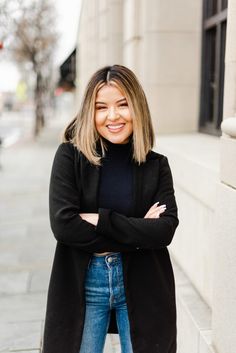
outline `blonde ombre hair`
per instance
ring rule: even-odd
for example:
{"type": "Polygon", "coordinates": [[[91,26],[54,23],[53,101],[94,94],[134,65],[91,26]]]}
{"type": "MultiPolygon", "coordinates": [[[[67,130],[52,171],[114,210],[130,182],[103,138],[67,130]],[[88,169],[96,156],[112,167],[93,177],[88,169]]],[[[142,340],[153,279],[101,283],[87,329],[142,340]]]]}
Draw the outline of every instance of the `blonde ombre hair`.
{"type": "Polygon", "coordinates": [[[95,72],[89,81],[84,94],[80,109],[76,117],[67,125],[63,134],[63,142],[70,142],[79,149],[92,164],[97,165],[101,165],[101,158],[105,156],[105,151],[107,147],[103,138],[97,132],[95,124],[95,102],[99,89],[105,85],[116,85],[124,95],[126,97],[133,121],[133,132],[132,136],[133,148],[133,159],[139,164],[146,161],[146,154],[152,149],[154,142],[154,132],[147,100],[144,92],[137,78],[133,72],[125,66],[118,65],[104,67],[95,72]],[[102,150],[100,155],[97,148],[99,142],[102,150]]]}

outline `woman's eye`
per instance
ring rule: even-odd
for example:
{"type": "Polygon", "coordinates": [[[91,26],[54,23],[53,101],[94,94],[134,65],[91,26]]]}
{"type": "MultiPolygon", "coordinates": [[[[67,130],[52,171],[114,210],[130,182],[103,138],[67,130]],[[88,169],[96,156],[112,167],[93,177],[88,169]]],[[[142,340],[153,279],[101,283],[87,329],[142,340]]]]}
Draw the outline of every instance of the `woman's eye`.
{"type": "Polygon", "coordinates": [[[98,110],[102,110],[107,108],[104,106],[97,106],[96,109],[98,110]]]}
{"type": "Polygon", "coordinates": [[[122,107],[127,107],[129,105],[127,103],[123,103],[119,106],[122,107]]]}

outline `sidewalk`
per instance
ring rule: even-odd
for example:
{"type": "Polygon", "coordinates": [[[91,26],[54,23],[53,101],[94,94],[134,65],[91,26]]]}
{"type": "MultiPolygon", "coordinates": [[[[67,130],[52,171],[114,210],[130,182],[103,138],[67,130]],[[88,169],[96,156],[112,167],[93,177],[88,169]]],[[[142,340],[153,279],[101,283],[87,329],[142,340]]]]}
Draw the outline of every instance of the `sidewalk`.
{"type": "MultiPolygon", "coordinates": [[[[47,291],[56,242],[50,229],[48,214],[48,190],[51,167],[56,148],[60,141],[60,135],[65,125],[65,121],[52,120],[36,142],[28,141],[14,145],[1,151],[1,163],[3,167],[0,173],[0,302],[0,352],[40,353],[45,315],[47,291]]],[[[106,345],[104,353],[119,353],[120,349],[117,335],[107,335],[106,345]]]]}

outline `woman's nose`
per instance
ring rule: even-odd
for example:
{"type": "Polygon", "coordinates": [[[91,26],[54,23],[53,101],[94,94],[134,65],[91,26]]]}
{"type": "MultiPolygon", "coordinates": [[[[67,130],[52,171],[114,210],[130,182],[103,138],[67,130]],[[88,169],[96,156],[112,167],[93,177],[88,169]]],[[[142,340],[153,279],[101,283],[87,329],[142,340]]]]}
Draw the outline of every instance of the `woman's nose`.
{"type": "Polygon", "coordinates": [[[116,108],[111,107],[108,111],[108,118],[113,120],[117,120],[115,119],[119,118],[119,114],[116,108]]]}

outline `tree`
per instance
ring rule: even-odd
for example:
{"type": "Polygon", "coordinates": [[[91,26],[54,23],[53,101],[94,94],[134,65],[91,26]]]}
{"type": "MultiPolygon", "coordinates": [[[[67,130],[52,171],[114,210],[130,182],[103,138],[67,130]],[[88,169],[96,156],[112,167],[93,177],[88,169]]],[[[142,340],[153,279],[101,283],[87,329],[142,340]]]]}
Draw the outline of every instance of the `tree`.
{"type": "Polygon", "coordinates": [[[51,81],[50,79],[52,72],[53,55],[57,40],[57,35],[55,29],[55,16],[56,10],[50,0],[0,0],[0,28],[2,36],[1,41],[7,42],[7,46],[12,55],[13,59],[18,63],[22,65],[30,63],[30,66],[35,75],[35,88],[34,92],[35,110],[35,125],[34,132],[36,137],[45,124],[45,109],[46,95],[51,81]]]}

